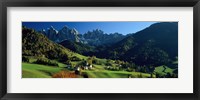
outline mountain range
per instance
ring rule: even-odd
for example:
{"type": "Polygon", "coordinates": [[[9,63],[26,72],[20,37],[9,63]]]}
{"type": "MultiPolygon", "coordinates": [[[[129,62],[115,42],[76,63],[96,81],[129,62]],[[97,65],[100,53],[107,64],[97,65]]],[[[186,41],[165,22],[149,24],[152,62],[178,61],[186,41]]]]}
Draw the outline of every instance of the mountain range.
{"type": "Polygon", "coordinates": [[[134,63],[138,65],[145,66],[143,65],[152,66],[159,66],[165,64],[172,63],[172,62],[177,60],[178,54],[178,23],[176,22],[163,22],[159,23],[156,23],[144,29],[133,34],[124,35],[117,33],[107,34],[105,33],[101,30],[97,29],[90,31],[87,32],[83,34],[79,34],[79,33],[75,28],[71,29],[69,27],[65,26],[60,30],[56,30],[55,28],[51,27],[46,30],[45,32],[45,30],[39,31],[48,38],[56,43],[61,45],[68,49],[80,54],[87,56],[95,56],[99,58],[103,58],[110,59],[126,61],[134,63]]]}
{"type": "Polygon", "coordinates": [[[44,29],[40,31],[39,32],[43,34],[49,38],[51,40],[58,43],[62,42],[66,40],[68,41],[79,42],[85,44],[87,44],[93,46],[106,45],[113,44],[119,41],[120,41],[126,37],[126,36],[123,35],[119,33],[115,33],[107,34],[105,33],[101,30],[97,29],[90,31],[87,32],[83,34],[79,34],[79,32],[74,28],[72,28],[72,29],[66,26],[64,26],[61,30],[57,30],[52,26],[46,30],[44,29]]]}

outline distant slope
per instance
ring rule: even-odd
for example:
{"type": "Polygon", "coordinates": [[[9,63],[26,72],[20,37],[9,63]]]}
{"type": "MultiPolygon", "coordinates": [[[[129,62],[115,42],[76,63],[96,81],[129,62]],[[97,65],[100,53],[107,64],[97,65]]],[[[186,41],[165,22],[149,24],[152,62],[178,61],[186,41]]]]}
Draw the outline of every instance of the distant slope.
{"type": "Polygon", "coordinates": [[[82,54],[89,52],[94,51],[94,49],[95,47],[87,45],[88,44],[84,44],[79,42],[75,42],[68,40],[66,40],[59,43],[59,44],[65,47],[66,48],[67,48],[77,53],[82,54]]]}
{"type": "Polygon", "coordinates": [[[136,40],[137,42],[142,44],[143,43],[147,42],[148,41],[154,42],[154,44],[155,46],[160,48],[167,52],[168,53],[170,57],[174,57],[178,55],[178,22],[161,22],[163,23],[158,23],[154,24],[147,28],[143,30],[136,33],[137,34],[132,35],[136,40]]]}
{"type": "Polygon", "coordinates": [[[147,28],[127,37],[121,41],[105,49],[99,53],[98,53],[97,57],[107,58],[114,59],[119,59],[131,62],[133,62],[139,65],[151,65],[156,66],[166,64],[171,60],[175,60],[175,59],[178,55],[178,23],[176,22],[170,23],[172,22],[167,22],[163,23],[156,23],[147,28]]]}

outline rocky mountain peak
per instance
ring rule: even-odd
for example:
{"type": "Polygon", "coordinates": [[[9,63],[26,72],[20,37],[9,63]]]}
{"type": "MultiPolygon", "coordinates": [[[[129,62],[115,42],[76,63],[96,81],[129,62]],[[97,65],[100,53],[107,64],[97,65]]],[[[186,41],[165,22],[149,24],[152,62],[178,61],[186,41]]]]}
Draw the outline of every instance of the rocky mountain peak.
{"type": "Polygon", "coordinates": [[[46,32],[45,29],[42,29],[41,33],[42,33],[46,36],[51,40],[55,42],[60,42],[64,40],[69,40],[77,42],[80,42],[79,38],[80,39],[77,35],[80,33],[75,29],[76,28],[71,29],[70,29],[67,25],[63,26],[64,27],[60,30],[59,31],[57,30],[52,26],[50,26],[46,32]]]}
{"type": "Polygon", "coordinates": [[[74,27],[71,31],[71,33],[75,34],[73,35],[78,35],[79,33],[74,27]]]}

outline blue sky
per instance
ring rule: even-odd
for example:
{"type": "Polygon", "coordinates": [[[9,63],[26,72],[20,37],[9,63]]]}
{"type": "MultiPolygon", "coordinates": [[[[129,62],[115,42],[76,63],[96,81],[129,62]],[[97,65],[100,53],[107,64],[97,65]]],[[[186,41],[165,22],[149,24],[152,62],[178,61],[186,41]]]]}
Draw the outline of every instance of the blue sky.
{"type": "Polygon", "coordinates": [[[143,29],[147,27],[156,22],[22,22],[22,25],[28,27],[28,28],[32,28],[39,31],[40,30],[50,28],[48,27],[52,26],[57,30],[58,30],[62,29],[65,25],[69,27],[70,28],[74,28],[76,29],[82,34],[95,29],[100,29],[106,33],[112,33],[116,32],[126,35],[124,34],[134,33],[143,29]]]}

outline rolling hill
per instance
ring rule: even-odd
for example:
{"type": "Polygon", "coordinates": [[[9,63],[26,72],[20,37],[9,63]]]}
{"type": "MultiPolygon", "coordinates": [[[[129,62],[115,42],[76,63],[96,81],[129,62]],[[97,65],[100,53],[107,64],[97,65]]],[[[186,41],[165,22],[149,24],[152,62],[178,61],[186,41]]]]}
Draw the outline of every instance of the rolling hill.
{"type": "Polygon", "coordinates": [[[22,56],[30,56],[41,57],[51,59],[55,59],[61,61],[65,61],[69,59],[73,56],[80,58],[81,55],[77,54],[66,48],[50,40],[45,36],[42,34],[35,31],[35,30],[24,27],[22,29],[22,56]]]}
{"type": "Polygon", "coordinates": [[[96,47],[92,46],[78,42],[74,42],[69,40],[65,40],[59,43],[59,44],[65,47],[66,48],[67,48],[77,53],[82,54],[86,54],[87,53],[95,50],[95,48],[96,47]]]}

